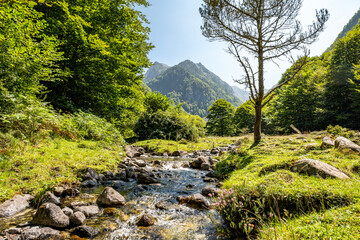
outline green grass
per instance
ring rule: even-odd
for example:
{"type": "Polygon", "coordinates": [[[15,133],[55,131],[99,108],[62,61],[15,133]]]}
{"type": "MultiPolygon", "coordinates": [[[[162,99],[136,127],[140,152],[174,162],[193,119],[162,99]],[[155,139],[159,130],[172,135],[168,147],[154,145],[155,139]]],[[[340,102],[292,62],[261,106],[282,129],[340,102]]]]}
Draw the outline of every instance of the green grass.
{"type": "Polygon", "coordinates": [[[112,145],[98,141],[70,141],[58,138],[41,141],[34,145],[24,141],[16,140],[12,139],[11,147],[7,149],[2,149],[2,154],[0,154],[0,203],[18,193],[28,193],[36,195],[44,191],[61,183],[76,183],[78,180],[78,173],[90,166],[99,172],[107,170],[115,170],[117,165],[124,155],[121,145],[112,145]]]}
{"type": "Polygon", "coordinates": [[[279,211],[280,216],[274,220],[261,225],[257,239],[358,239],[360,235],[360,229],[358,225],[360,220],[360,179],[359,174],[360,154],[333,149],[321,150],[321,137],[326,133],[307,134],[305,139],[300,139],[298,135],[265,137],[259,145],[252,146],[249,137],[241,139],[243,143],[237,154],[229,154],[222,156],[222,160],[217,166],[217,173],[226,178],[223,188],[232,188],[239,191],[256,192],[257,196],[268,201],[276,200],[276,211],[273,203],[268,204],[274,212],[279,211]],[[345,180],[316,178],[292,172],[288,169],[295,160],[309,158],[323,161],[340,169],[349,175],[351,179],[345,180]]]}

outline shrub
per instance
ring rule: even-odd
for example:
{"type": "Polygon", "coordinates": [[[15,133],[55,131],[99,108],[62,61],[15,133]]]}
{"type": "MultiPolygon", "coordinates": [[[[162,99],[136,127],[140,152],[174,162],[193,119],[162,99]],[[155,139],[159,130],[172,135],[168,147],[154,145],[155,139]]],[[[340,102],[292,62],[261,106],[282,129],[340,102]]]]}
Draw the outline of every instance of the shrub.
{"type": "Polygon", "coordinates": [[[26,139],[33,141],[53,136],[58,136],[74,140],[79,139],[90,139],[116,142],[123,143],[123,139],[117,128],[112,124],[101,118],[89,113],[79,112],[74,114],[62,115],[56,112],[51,106],[46,103],[42,102],[35,98],[27,97],[20,95],[16,96],[2,91],[2,97],[0,105],[0,130],[5,133],[10,133],[16,137],[22,139],[26,139]]]}
{"type": "Polygon", "coordinates": [[[154,113],[145,113],[141,116],[136,124],[134,131],[140,140],[151,139],[161,139],[176,140],[185,139],[189,140],[194,141],[200,137],[204,132],[202,128],[205,124],[204,121],[190,115],[172,110],[166,111],[158,111],[154,113]]]}

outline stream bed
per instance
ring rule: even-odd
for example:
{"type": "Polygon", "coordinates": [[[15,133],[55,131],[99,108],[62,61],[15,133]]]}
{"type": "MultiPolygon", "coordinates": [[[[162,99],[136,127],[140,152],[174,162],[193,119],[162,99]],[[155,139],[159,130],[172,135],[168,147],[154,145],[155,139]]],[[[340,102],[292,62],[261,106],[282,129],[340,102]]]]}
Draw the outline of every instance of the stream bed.
{"type": "MultiPolygon", "coordinates": [[[[86,225],[100,229],[100,234],[93,239],[107,239],[112,240],[119,239],[127,239],[131,240],[144,239],[184,240],[221,239],[217,234],[216,227],[211,220],[219,222],[220,218],[214,210],[198,210],[179,204],[176,199],[179,196],[186,196],[200,192],[204,187],[209,185],[215,187],[214,183],[203,182],[203,178],[209,171],[204,171],[180,167],[184,162],[190,160],[169,159],[163,158],[161,161],[161,168],[147,163],[147,170],[154,172],[161,184],[140,185],[135,181],[126,182],[119,180],[108,181],[95,188],[84,188],[80,189],[81,193],[79,197],[66,199],[62,201],[62,206],[68,206],[76,202],[91,204],[95,202],[97,197],[106,186],[110,186],[122,194],[127,201],[126,205],[118,208],[100,208],[100,215],[87,219],[86,225]],[[146,213],[156,218],[156,222],[153,226],[147,227],[137,227],[136,222],[139,216],[146,213]]],[[[34,210],[27,210],[27,212],[8,219],[0,219],[0,225],[7,223],[0,230],[16,226],[25,222],[30,221],[34,210]]],[[[65,239],[70,239],[71,233],[66,230],[61,232],[65,239]]],[[[145,158],[144,160],[148,163],[154,159],[145,158]]]]}

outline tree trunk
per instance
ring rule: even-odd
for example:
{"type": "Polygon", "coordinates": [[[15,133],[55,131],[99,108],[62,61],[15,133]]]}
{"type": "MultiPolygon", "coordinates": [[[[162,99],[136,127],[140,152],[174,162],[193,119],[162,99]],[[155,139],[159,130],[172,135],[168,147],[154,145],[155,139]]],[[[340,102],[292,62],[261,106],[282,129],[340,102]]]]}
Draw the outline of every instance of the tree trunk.
{"type": "Polygon", "coordinates": [[[257,143],[261,141],[261,129],[262,111],[262,107],[261,103],[257,103],[255,106],[255,115],[254,132],[254,143],[257,143]]]}

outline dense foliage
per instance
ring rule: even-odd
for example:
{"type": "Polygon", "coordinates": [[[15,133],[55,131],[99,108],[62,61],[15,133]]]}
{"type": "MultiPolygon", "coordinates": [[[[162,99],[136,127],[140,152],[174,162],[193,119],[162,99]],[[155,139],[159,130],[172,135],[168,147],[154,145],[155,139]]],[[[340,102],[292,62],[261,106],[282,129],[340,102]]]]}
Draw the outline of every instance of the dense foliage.
{"type": "Polygon", "coordinates": [[[235,106],[239,106],[241,102],[237,97],[235,97],[232,89],[229,85],[207,69],[200,63],[196,64],[188,60],[186,60],[173,67],[169,67],[159,63],[156,64],[150,68],[147,75],[150,76],[146,79],[146,83],[153,91],[157,91],[166,95],[178,104],[182,103],[182,106],[186,112],[204,117],[209,113],[207,111],[211,104],[218,99],[224,98],[235,106]]]}
{"type": "Polygon", "coordinates": [[[208,120],[206,124],[207,131],[210,135],[225,136],[232,136],[235,132],[233,120],[235,111],[235,108],[228,102],[224,99],[220,99],[216,101],[209,107],[208,112],[210,113],[206,116],[208,120]]]}
{"type": "MultiPolygon", "coordinates": [[[[325,129],[329,125],[340,125],[352,129],[360,129],[360,124],[358,120],[360,117],[359,105],[360,95],[359,71],[360,57],[360,24],[358,24],[342,38],[335,42],[332,49],[326,52],[321,56],[310,59],[307,65],[288,86],[285,86],[276,92],[276,95],[266,112],[267,119],[272,127],[272,131],[279,130],[283,132],[287,132],[291,131],[290,127],[291,123],[303,131],[320,130],[325,129]]],[[[293,71],[291,67],[284,75],[284,78],[293,71]]]]}
{"type": "Polygon", "coordinates": [[[176,140],[185,139],[193,141],[197,140],[199,137],[204,136],[205,121],[198,116],[190,115],[183,111],[180,105],[174,106],[169,98],[158,93],[148,93],[145,99],[145,108],[148,110],[142,114],[135,125],[134,131],[138,139],[142,140],[147,139],[159,139],[176,140]]]}

